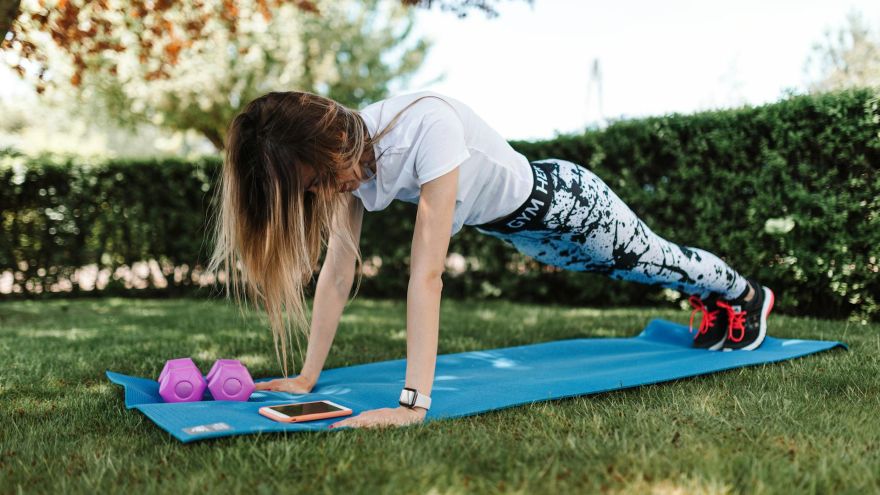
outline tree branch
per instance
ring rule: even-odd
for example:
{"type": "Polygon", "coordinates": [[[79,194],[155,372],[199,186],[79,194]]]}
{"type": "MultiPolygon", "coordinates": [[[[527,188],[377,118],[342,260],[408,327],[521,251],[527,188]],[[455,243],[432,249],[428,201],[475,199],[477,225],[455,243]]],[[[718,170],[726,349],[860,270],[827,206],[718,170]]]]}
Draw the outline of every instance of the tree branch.
{"type": "Polygon", "coordinates": [[[0,35],[0,42],[2,42],[7,34],[11,29],[13,23],[18,16],[20,8],[20,0],[0,0],[0,35]]]}

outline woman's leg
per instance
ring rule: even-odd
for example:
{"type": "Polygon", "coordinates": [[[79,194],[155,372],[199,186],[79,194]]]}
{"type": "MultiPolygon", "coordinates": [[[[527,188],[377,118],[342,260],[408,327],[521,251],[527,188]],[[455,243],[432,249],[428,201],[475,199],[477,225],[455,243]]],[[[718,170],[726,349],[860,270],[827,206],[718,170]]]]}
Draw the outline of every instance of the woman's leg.
{"type": "Polygon", "coordinates": [[[688,294],[695,294],[705,298],[714,293],[725,299],[739,299],[748,292],[747,280],[715,255],[702,249],[675,244],[657,235],[597,176],[585,168],[564,160],[551,159],[534,162],[543,163],[553,195],[549,208],[539,228],[510,233],[484,232],[509,241],[520,251],[542,262],[569,270],[605,273],[611,278],[633,281],[675,289],[688,294]]]}
{"type": "Polygon", "coordinates": [[[703,315],[693,346],[713,350],[752,350],[760,346],[766,336],[767,318],[774,304],[774,293],[754,280],[748,281],[715,255],[702,249],[675,244],[657,235],[597,176],[585,168],[564,160],[549,159],[532,162],[535,185],[527,201],[505,219],[476,227],[482,232],[502,239],[523,253],[541,262],[569,270],[600,272],[614,278],[675,289],[693,296],[688,299],[694,309],[690,318],[693,325],[695,312],[702,311],[703,315]]]}

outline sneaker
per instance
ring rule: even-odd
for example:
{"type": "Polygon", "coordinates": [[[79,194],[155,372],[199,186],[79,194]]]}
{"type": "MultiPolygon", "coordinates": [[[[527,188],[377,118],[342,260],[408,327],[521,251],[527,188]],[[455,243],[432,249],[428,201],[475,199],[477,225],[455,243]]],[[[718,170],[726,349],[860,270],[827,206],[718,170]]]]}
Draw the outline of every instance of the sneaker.
{"type": "Polygon", "coordinates": [[[718,350],[722,348],[728,334],[726,313],[721,315],[721,309],[717,307],[718,297],[714,294],[704,301],[699,297],[695,295],[690,296],[688,300],[693,308],[690,319],[689,328],[690,333],[694,332],[693,324],[695,316],[697,312],[702,312],[700,325],[693,341],[693,347],[711,350],[718,350]]]}
{"type": "Polygon", "coordinates": [[[724,311],[728,324],[728,334],[723,347],[723,351],[740,350],[752,350],[760,346],[766,337],[767,325],[767,318],[773,306],[775,298],[774,293],[768,288],[753,280],[748,280],[749,285],[755,290],[755,294],[751,301],[746,302],[742,300],[724,301],[718,301],[717,305],[724,311]]]}

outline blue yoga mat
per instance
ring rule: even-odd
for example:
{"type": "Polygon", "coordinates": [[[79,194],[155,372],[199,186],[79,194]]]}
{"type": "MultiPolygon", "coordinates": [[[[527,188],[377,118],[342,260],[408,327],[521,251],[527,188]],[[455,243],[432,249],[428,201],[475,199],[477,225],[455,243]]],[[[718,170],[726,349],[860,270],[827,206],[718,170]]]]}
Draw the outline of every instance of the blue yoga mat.
{"type": "MultiPolygon", "coordinates": [[[[685,326],[659,319],[652,321],[639,335],[631,338],[579,338],[489,350],[438,355],[432,393],[432,405],[424,421],[466,416],[534,402],[602,392],[667,381],[740,367],[786,360],[838,347],[849,350],[846,344],[830,341],[767,338],[758,349],[751,351],[710,351],[691,347],[692,335],[685,326]]],[[[159,395],[157,381],[106,371],[111,382],[124,386],[126,407],[139,410],[178,440],[188,442],[217,437],[263,432],[323,430],[341,417],[302,423],[279,423],[264,417],[257,412],[261,406],[326,399],[350,407],[355,415],[369,409],[398,406],[398,396],[404,384],[406,360],[400,359],[324,370],[311,393],[255,392],[248,402],[214,401],[183,403],[164,403],[159,395]]]]}

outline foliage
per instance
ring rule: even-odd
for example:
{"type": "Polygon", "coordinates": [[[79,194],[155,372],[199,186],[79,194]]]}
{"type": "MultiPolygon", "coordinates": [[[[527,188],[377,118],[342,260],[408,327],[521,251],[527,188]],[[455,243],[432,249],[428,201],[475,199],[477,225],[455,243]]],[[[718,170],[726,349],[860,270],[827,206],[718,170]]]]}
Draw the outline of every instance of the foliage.
{"type": "MultiPolygon", "coordinates": [[[[22,14],[17,24],[35,32],[48,31],[52,39],[14,40],[8,42],[20,48],[22,60],[31,52],[41,54],[43,68],[54,74],[51,96],[78,99],[85,117],[108,120],[127,126],[147,122],[172,130],[197,130],[221,150],[224,142],[226,125],[245,103],[269,91],[295,89],[323,94],[354,108],[385,97],[390,80],[405,80],[421,65],[430,43],[419,40],[412,47],[402,46],[412,29],[415,14],[395,2],[387,12],[381,8],[382,0],[328,0],[285,2],[262,0],[190,0],[183,2],[133,2],[127,10],[122,3],[110,1],[88,2],[80,0],[59,3],[53,8],[37,7],[22,14]],[[391,65],[381,59],[392,49],[401,62],[391,65]]],[[[20,62],[16,69],[25,74],[20,62]]]]}
{"type": "MultiPolygon", "coordinates": [[[[744,275],[756,277],[777,291],[779,311],[799,314],[880,319],[880,172],[880,97],[863,88],[819,95],[803,95],[766,106],[615,122],[606,129],[539,142],[511,142],[512,146],[530,159],[561,158],[589,167],[607,182],[654,231],[673,242],[703,248],[721,256],[744,275]]],[[[179,281],[169,280],[169,288],[184,289],[194,283],[189,276],[206,262],[205,214],[219,159],[208,158],[193,163],[171,160],[89,164],[77,162],[53,163],[9,155],[0,169],[0,271],[15,270],[15,286],[24,293],[36,293],[89,262],[111,271],[137,260],[156,259],[169,279],[177,266],[190,270],[179,281]]],[[[611,280],[598,275],[564,271],[541,265],[498,241],[467,227],[451,240],[450,250],[465,265],[463,273],[450,269],[444,279],[444,293],[451,297],[478,297],[580,304],[640,304],[664,301],[674,295],[655,287],[611,280]]],[[[405,298],[410,240],[415,217],[415,204],[395,201],[384,211],[365,214],[361,246],[367,274],[361,287],[362,295],[405,298]]]]}
{"type": "MultiPolygon", "coordinates": [[[[550,142],[513,144],[530,158],[559,157],[586,165],[602,177],[658,234],[674,242],[700,247],[720,255],[741,273],[756,277],[776,290],[781,311],[825,316],[880,317],[880,169],[880,95],[869,89],[852,89],[833,93],[799,96],[775,104],[684,116],[672,115],[616,123],[602,132],[560,138],[550,142]]],[[[560,277],[575,287],[574,274],[564,273],[560,277]]]]}
{"type": "MultiPolygon", "coordinates": [[[[203,42],[222,32],[233,37],[255,19],[248,14],[259,14],[267,23],[276,17],[278,11],[288,7],[330,23],[344,16],[333,6],[353,7],[351,3],[316,0],[98,0],[33,0],[22,2],[15,0],[1,0],[0,5],[0,49],[10,49],[20,56],[10,66],[24,78],[27,64],[38,67],[35,86],[41,93],[51,81],[47,75],[53,69],[47,47],[39,41],[47,34],[74,67],[69,81],[76,86],[82,83],[85,73],[105,71],[115,75],[121,67],[107,52],[128,52],[146,67],[146,80],[168,79],[185,52],[204,50],[206,46],[215,49],[223,46],[203,42]]],[[[489,18],[498,16],[492,5],[500,0],[400,0],[399,5],[407,7],[418,6],[429,9],[437,3],[443,11],[453,11],[459,17],[465,17],[470,9],[482,10],[489,18]]],[[[377,10],[375,2],[361,2],[364,8],[377,10]]],[[[531,5],[534,0],[524,0],[531,5]]]]}
{"type": "Polygon", "coordinates": [[[819,77],[809,85],[810,92],[819,93],[857,87],[873,87],[880,88],[880,31],[873,31],[857,11],[852,11],[847,15],[846,26],[839,28],[833,38],[830,31],[825,31],[825,40],[821,43],[815,43],[806,65],[819,71],[819,77]]]}
{"type": "Polygon", "coordinates": [[[24,2],[3,47],[12,49],[21,56],[12,66],[20,75],[25,76],[25,62],[36,63],[39,67],[36,85],[39,92],[48,84],[49,60],[45,47],[39,43],[40,34],[47,34],[72,62],[74,69],[69,81],[76,86],[80,84],[86,72],[103,70],[115,75],[120,69],[120,63],[110,54],[127,52],[141,63],[147,65],[145,78],[149,80],[168,78],[170,68],[178,64],[181,52],[188,49],[203,50],[204,46],[193,46],[198,40],[210,38],[214,32],[223,31],[233,34],[240,29],[242,8],[258,10],[267,22],[273,17],[272,10],[283,4],[292,4],[296,9],[317,14],[319,10],[311,0],[293,0],[213,1],[193,0],[174,2],[166,0],[129,0],[124,2],[111,0],[84,1],[80,0],[57,0],[46,5],[45,0],[24,2]]]}
{"type": "MultiPolygon", "coordinates": [[[[450,11],[457,15],[461,19],[467,17],[469,10],[473,8],[480,10],[489,18],[495,18],[499,16],[498,12],[493,8],[493,4],[499,2],[499,0],[400,0],[405,5],[418,6],[430,9],[435,4],[439,5],[441,11],[450,11]]],[[[525,0],[532,8],[535,0],[525,0]]]]}
{"type": "MultiPolygon", "coordinates": [[[[39,292],[72,277],[77,268],[93,264],[115,273],[119,266],[130,266],[138,260],[156,259],[171,282],[169,291],[193,285],[191,275],[194,262],[205,257],[204,244],[210,175],[217,170],[218,161],[214,157],[196,161],[175,160],[95,163],[37,159],[39,164],[12,153],[4,156],[0,170],[0,220],[3,234],[0,243],[0,267],[15,270],[16,284],[26,292],[39,292]]],[[[114,278],[111,289],[122,283],[114,278]]],[[[73,290],[79,291],[79,282],[75,280],[73,290]]]]}

